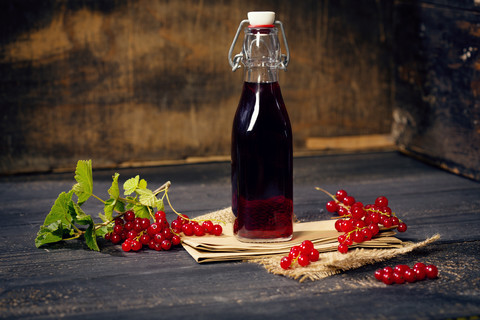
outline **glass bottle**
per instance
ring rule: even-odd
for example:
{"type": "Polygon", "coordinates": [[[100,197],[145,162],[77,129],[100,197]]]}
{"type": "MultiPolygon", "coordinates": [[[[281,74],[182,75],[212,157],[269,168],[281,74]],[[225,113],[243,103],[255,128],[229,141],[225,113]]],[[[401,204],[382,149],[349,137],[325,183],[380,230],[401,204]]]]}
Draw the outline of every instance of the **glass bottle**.
{"type": "MultiPolygon", "coordinates": [[[[244,29],[244,39],[242,53],[235,56],[234,62],[230,59],[233,70],[239,67],[240,60],[244,65],[244,84],[239,104],[233,121],[231,155],[232,209],[236,217],[234,225],[234,232],[239,241],[252,242],[270,242],[291,240],[293,233],[293,166],[291,126],[278,81],[278,71],[287,67],[289,57],[281,54],[277,25],[281,25],[285,46],[287,46],[283,28],[279,21],[274,21],[274,12],[250,12],[248,21],[250,25],[244,29]]],[[[235,38],[230,51],[229,58],[235,42],[235,38]]],[[[240,29],[244,21],[239,25],[240,29]]]]}

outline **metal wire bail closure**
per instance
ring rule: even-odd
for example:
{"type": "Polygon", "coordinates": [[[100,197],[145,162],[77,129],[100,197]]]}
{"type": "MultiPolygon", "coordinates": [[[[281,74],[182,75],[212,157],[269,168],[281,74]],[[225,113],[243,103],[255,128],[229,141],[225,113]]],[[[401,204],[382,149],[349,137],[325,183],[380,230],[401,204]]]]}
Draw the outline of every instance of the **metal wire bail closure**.
{"type": "MultiPolygon", "coordinates": [[[[243,58],[243,54],[241,53],[235,55],[232,60],[232,55],[234,47],[241,31],[244,23],[249,23],[249,19],[245,19],[240,22],[236,33],[229,50],[228,57],[229,63],[232,68],[233,72],[241,67],[241,62],[243,58]]],[[[282,22],[278,20],[275,20],[274,25],[278,25],[281,31],[283,38],[284,45],[286,50],[286,54],[281,54],[282,60],[280,63],[279,69],[286,71],[290,58],[290,54],[288,45],[287,41],[282,22]]]]}

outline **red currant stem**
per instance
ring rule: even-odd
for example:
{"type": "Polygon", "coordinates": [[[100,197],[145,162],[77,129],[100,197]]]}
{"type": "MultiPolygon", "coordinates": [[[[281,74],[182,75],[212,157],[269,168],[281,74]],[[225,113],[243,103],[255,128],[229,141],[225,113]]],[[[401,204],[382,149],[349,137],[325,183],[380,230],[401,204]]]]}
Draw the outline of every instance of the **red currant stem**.
{"type": "Polygon", "coordinates": [[[164,195],[167,200],[168,203],[173,212],[183,219],[190,221],[195,221],[199,222],[206,221],[212,221],[219,222],[225,225],[225,222],[221,220],[213,219],[193,219],[187,218],[182,214],[177,212],[173,207],[169,199],[168,194],[168,189],[166,189],[164,195]]]}
{"type": "Polygon", "coordinates": [[[335,196],[330,193],[322,188],[318,187],[315,187],[315,189],[316,189],[323,192],[329,196],[338,204],[343,207],[347,209],[351,209],[351,207],[346,205],[338,200],[337,200],[335,196]]]}
{"type": "Polygon", "coordinates": [[[120,213],[116,216],[111,219],[113,220],[109,220],[99,224],[95,224],[95,230],[97,230],[104,226],[106,226],[114,222],[116,218],[118,218],[122,217],[125,213],[127,211],[120,213]]]}
{"type": "Polygon", "coordinates": [[[107,202],[103,200],[94,194],[92,192],[91,196],[102,202],[104,204],[107,202]]]}
{"type": "Polygon", "coordinates": [[[79,229],[76,225],[72,223],[73,224],[71,224],[73,228],[77,231],[77,233],[79,236],[84,233],[85,233],[85,232],[79,229]]]}
{"type": "MultiPolygon", "coordinates": [[[[171,185],[171,183],[172,182],[168,181],[165,183],[154,191],[153,190],[153,194],[156,196],[159,193],[163,191],[165,191],[164,197],[165,196],[167,191],[171,185]]],[[[163,200],[163,197],[162,198],[163,200]]]]}
{"type": "Polygon", "coordinates": [[[397,217],[399,221],[399,223],[403,223],[403,221],[399,218],[398,217],[395,212],[391,212],[390,214],[388,213],[384,213],[379,210],[374,210],[376,209],[368,208],[370,209],[365,209],[365,211],[368,211],[378,213],[385,216],[390,217],[397,217]]]}
{"type": "Polygon", "coordinates": [[[147,208],[149,212],[150,217],[155,220],[155,215],[153,213],[151,209],[151,207],[147,206],[147,208]]]}
{"type": "Polygon", "coordinates": [[[170,207],[174,213],[183,218],[184,218],[184,215],[177,212],[173,207],[169,199],[167,190],[166,188],[164,195],[165,196],[170,207]]]}
{"type": "Polygon", "coordinates": [[[335,197],[335,196],[330,193],[322,188],[318,187],[315,187],[315,189],[323,192],[332,198],[333,200],[338,201],[335,197]]]}
{"type": "Polygon", "coordinates": [[[84,232],[80,230],[81,233],[75,235],[75,236],[68,238],[63,239],[61,240],[67,241],[79,238],[84,232]]]}

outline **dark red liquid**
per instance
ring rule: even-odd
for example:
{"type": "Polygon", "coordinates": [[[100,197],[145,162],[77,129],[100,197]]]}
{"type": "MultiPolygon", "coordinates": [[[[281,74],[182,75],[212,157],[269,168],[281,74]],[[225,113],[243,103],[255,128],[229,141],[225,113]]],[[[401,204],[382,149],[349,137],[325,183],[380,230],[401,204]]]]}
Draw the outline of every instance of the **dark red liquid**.
{"type": "Polygon", "coordinates": [[[263,239],[267,240],[288,239],[293,235],[293,180],[292,136],[290,123],[278,83],[251,83],[245,82],[240,102],[234,120],[232,135],[232,209],[237,218],[234,227],[234,232],[238,237],[253,241],[263,239]]]}

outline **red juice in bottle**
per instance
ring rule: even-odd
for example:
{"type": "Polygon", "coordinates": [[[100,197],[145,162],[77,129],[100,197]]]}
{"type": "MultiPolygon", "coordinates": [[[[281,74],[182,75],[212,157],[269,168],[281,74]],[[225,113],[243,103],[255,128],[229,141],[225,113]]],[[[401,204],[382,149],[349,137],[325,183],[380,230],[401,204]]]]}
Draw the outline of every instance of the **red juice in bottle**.
{"type": "Polygon", "coordinates": [[[234,121],[232,133],[232,209],[236,217],[234,232],[241,241],[278,241],[291,239],[293,232],[293,180],[292,137],[290,121],[284,104],[278,82],[255,83],[245,82],[242,94],[234,121]]]}

